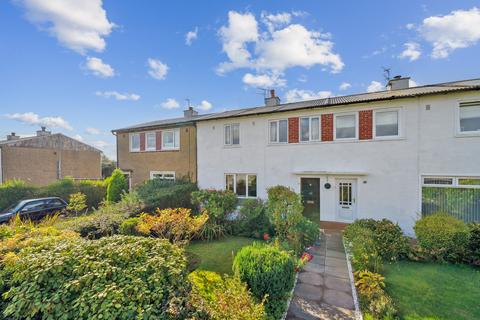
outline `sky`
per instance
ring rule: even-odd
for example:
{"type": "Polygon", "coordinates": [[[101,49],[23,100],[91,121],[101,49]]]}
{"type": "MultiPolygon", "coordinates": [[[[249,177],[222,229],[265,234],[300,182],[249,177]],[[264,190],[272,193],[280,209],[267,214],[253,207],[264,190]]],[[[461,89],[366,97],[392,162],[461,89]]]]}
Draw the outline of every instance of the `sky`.
{"type": "Polygon", "coordinates": [[[201,113],[218,112],[231,109],[263,105],[264,89],[275,89],[282,102],[287,102],[383,90],[385,85],[384,68],[389,68],[391,76],[399,75],[408,76],[418,85],[480,77],[480,5],[478,1],[253,1],[225,1],[43,0],[0,1],[0,141],[12,131],[22,136],[31,135],[43,125],[53,132],[60,132],[102,149],[109,158],[115,159],[115,139],[110,130],[144,122],[182,116],[188,102],[201,113]]]}

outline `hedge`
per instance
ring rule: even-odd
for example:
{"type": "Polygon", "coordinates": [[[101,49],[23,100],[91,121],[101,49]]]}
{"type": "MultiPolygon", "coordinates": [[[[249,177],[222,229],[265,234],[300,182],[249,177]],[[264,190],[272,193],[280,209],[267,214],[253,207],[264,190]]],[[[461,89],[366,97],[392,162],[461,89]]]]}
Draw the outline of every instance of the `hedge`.
{"type": "Polygon", "coordinates": [[[136,188],[140,198],[145,204],[145,209],[148,211],[153,211],[157,209],[178,208],[188,208],[193,209],[194,207],[191,202],[191,193],[198,190],[196,184],[186,181],[168,181],[157,179],[148,180],[148,181],[136,188]]]}

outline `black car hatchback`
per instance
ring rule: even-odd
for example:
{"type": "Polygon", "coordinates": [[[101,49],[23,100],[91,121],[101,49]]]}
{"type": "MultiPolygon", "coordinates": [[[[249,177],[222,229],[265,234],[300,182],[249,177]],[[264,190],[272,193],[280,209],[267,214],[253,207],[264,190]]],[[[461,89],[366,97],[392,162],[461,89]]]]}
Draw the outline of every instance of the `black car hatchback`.
{"type": "Polygon", "coordinates": [[[29,199],[20,201],[9,207],[0,213],[0,223],[8,222],[12,218],[17,214],[19,214],[22,220],[40,220],[46,216],[62,211],[66,208],[67,204],[63,199],[56,197],[47,197],[49,198],[29,199]]]}

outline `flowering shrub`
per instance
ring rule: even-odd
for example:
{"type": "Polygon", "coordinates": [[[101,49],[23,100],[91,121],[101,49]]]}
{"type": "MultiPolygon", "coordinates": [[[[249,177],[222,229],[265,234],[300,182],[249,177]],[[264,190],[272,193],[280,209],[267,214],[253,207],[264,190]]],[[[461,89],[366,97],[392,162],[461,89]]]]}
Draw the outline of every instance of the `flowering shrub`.
{"type": "Polygon", "coordinates": [[[213,272],[205,271],[196,271],[187,276],[192,284],[192,290],[190,296],[190,300],[193,306],[207,318],[214,320],[266,320],[266,316],[263,304],[263,302],[257,303],[250,293],[247,287],[238,278],[226,276],[224,279],[219,275],[213,272]]]}
{"type": "Polygon", "coordinates": [[[298,260],[297,264],[295,268],[295,272],[300,272],[301,269],[309,262],[313,259],[313,255],[310,254],[306,252],[304,252],[298,260]]]}
{"type": "Polygon", "coordinates": [[[180,243],[187,242],[193,238],[201,229],[208,219],[207,214],[202,214],[198,216],[191,216],[191,209],[179,208],[177,209],[171,209],[157,210],[154,215],[144,214],[140,215],[136,229],[141,235],[152,236],[167,239],[173,243],[180,243]]]}

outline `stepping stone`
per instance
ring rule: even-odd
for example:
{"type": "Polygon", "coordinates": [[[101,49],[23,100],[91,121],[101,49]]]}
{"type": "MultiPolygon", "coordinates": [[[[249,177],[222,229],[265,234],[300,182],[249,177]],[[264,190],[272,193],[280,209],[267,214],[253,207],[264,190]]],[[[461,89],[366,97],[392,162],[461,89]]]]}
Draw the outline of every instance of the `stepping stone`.
{"type": "Polygon", "coordinates": [[[351,294],[351,285],[349,280],[341,278],[330,276],[325,276],[324,279],[324,286],[329,289],[340,291],[343,291],[347,293],[351,294]]]}
{"type": "Polygon", "coordinates": [[[314,286],[309,284],[301,283],[297,283],[297,284],[294,291],[294,295],[297,297],[303,298],[309,300],[318,301],[322,300],[323,288],[319,286],[314,286]]]}
{"type": "Polygon", "coordinates": [[[328,304],[347,309],[354,310],[354,304],[353,299],[351,295],[341,291],[333,290],[329,289],[325,289],[324,291],[323,298],[323,302],[327,303],[328,304]]]}
{"type": "Polygon", "coordinates": [[[309,272],[303,272],[301,273],[300,273],[298,278],[300,282],[316,286],[320,286],[324,284],[324,281],[323,276],[317,273],[309,272]]]}

